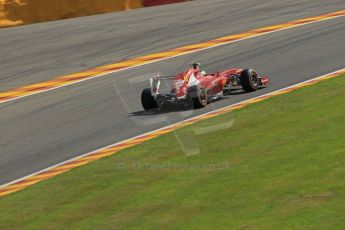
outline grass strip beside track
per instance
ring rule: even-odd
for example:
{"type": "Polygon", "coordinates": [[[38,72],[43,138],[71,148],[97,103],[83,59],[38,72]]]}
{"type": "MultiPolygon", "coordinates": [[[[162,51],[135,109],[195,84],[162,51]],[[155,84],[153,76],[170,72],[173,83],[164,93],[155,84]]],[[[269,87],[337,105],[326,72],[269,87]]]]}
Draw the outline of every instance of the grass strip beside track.
{"type": "Polygon", "coordinates": [[[59,229],[62,225],[66,228],[92,229],[127,228],[154,229],[158,228],[251,229],[341,229],[345,224],[345,180],[345,144],[344,140],[345,120],[345,75],[307,87],[207,120],[192,125],[149,141],[115,155],[76,169],[8,196],[0,198],[0,229],[59,229]],[[198,146],[201,153],[187,157],[175,137],[190,139],[188,148],[198,146]],[[209,129],[218,125],[220,129],[209,129]]]}

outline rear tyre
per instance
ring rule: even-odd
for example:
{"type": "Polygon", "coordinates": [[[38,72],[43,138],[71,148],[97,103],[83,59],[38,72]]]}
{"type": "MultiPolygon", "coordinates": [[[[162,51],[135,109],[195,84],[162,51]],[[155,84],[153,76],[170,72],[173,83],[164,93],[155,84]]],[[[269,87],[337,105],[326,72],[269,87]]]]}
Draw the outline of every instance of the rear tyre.
{"type": "Polygon", "coordinates": [[[202,108],[206,106],[208,102],[207,93],[206,89],[197,85],[195,85],[188,88],[188,95],[192,102],[195,109],[202,108]]]}
{"type": "Polygon", "coordinates": [[[259,77],[256,71],[252,69],[246,69],[242,71],[240,76],[242,88],[247,92],[251,92],[256,91],[259,87],[259,77]]]}
{"type": "Polygon", "coordinates": [[[154,99],[154,98],[151,94],[151,89],[149,88],[147,88],[143,90],[141,96],[141,101],[142,105],[145,110],[148,110],[159,107],[154,99]]]}

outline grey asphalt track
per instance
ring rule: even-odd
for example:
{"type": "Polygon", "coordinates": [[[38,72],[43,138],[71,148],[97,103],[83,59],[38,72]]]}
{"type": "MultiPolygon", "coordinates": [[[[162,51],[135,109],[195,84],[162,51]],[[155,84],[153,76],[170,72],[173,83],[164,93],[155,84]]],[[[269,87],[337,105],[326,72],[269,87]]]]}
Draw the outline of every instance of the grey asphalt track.
{"type": "MultiPolygon", "coordinates": [[[[231,44],[171,59],[80,83],[6,103],[0,105],[0,184],[5,183],[82,154],[133,136],[218,108],[324,74],[344,67],[345,47],[345,17],[334,19],[274,33],[231,44]],[[250,94],[239,94],[211,104],[204,109],[196,110],[143,113],[140,103],[140,91],[149,84],[146,80],[154,73],[160,72],[167,75],[171,75],[186,68],[187,64],[195,61],[203,63],[205,69],[209,72],[232,67],[254,67],[260,73],[269,75],[273,81],[270,87],[250,94]]],[[[61,21],[44,23],[0,30],[1,55],[0,60],[0,91],[32,83],[50,79],[57,75],[64,74],[124,59],[210,39],[247,30],[329,12],[345,9],[345,1],[326,1],[317,0],[289,1],[285,0],[265,1],[229,1],[223,0],[211,1],[199,0],[197,1],[130,11],[61,21]]]]}

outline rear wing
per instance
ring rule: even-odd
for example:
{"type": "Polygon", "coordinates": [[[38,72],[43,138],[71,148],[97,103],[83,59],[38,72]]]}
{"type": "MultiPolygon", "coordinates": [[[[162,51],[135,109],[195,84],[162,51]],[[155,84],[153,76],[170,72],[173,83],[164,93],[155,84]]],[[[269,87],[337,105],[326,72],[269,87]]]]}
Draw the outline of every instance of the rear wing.
{"type": "Polygon", "coordinates": [[[176,78],[176,76],[167,76],[159,77],[161,76],[158,76],[150,78],[150,82],[151,94],[154,98],[155,97],[159,94],[160,94],[161,79],[162,80],[175,80],[176,78]]]}

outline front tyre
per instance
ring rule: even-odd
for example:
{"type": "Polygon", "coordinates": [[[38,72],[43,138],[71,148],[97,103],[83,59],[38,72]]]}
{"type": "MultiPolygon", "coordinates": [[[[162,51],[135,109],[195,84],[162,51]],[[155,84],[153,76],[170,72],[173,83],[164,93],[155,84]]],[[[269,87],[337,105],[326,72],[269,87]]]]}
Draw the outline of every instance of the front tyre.
{"type": "Polygon", "coordinates": [[[202,108],[206,106],[208,101],[206,88],[195,85],[188,88],[188,97],[192,100],[193,106],[195,109],[202,108]]]}
{"type": "Polygon", "coordinates": [[[252,69],[246,69],[242,71],[240,77],[242,88],[247,92],[251,92],[256,91],[259,87],[259,77],[256,71],[252,69]]]}
{"type": "Polygon", "coordinates": [[[154,99],[154,98],[151,94],[151,89],[149,88],[147,88],[143,90],[141,96],[141,102],[144,109],[145,110],[149,110],[155,108],[159,107],[154,99]]]}

